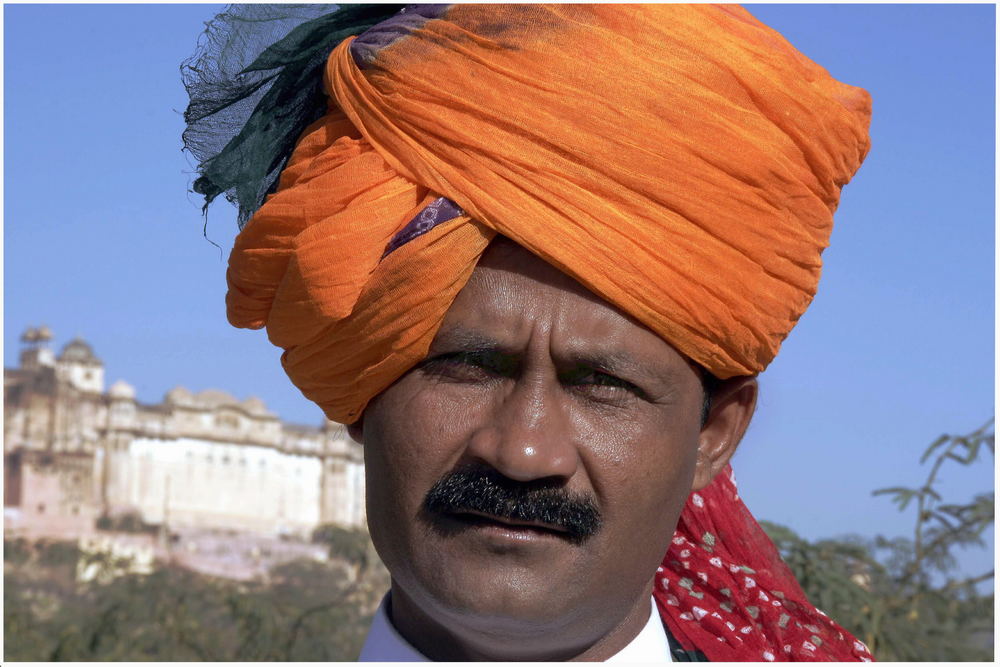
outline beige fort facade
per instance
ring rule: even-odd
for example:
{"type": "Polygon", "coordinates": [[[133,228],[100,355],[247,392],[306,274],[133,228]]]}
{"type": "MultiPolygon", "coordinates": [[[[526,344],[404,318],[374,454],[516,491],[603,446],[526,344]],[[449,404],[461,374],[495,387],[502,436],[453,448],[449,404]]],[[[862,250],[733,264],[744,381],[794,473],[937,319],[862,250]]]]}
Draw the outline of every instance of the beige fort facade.
{"type": "Polygon", "coordinates": [[[361,447],[350,439],[342,426],[330,422],[316,429],[283,422],[256,397],[240,401],[220,390],[194,392],[178,387],[166,393],[161,403],[147,404],[137,401],[134,389],[122,380],[105,389],[104,367],[89,345],[78,337],[64,346],[58,356],[47,346],[52,334],[42,327],[26,331],[18,368],[4,369],[4,510],[6,534],[86,534],[100,517],[140,517],[145,524],[176,529],[221,529],[275,536],[306,536],[320,524],[335,524],[350,528],[365,528],[364,473],[361,447]]]}

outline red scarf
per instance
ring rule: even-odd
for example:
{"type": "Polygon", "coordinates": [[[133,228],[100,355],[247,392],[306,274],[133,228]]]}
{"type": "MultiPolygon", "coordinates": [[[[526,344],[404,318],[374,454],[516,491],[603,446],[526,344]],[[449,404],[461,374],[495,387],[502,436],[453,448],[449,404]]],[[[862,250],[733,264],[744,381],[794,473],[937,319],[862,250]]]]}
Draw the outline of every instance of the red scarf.
{"type": "Polygon", "coordinates": [[[865,645],[808,601],[803,591],[774,546],[739,497],[729,465],[708,487],[690,496],[679,519],[677,530],[657,574],[654,595],[663,621],[684,650],[700,650],[710,661],[872,661],[872,655],[865,645]]]}

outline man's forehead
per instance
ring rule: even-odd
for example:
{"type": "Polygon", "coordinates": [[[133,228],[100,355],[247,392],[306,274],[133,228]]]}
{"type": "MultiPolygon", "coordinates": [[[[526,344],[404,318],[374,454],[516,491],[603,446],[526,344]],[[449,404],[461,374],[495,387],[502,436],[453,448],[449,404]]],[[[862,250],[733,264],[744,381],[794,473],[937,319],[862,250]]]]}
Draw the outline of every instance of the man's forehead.
{"type": "Polygon", "coordinates": [[[574,294],[587,300],[602,304],[616,311],[616,307],[602,299],[572,277],[552,265],[515,242],[498,234],[489,245],[480,258],[470,278],[468,285],[473,289],[483,289],[488,292],[494,292],[509,287],[505,282],[516,281],[521,283],[536,282],[540,288],[544,286],[553,288],[567,294],[574,294]]]}
{"type": "Polygon", "coordinates": [[[435,339],[434,348],[444,344],[468,350],[485,349],[515,353],[528,334],[542,330],[553,337],[552,344],[567,356],[599,361],[607,367],[672,361],[671,357],[680,356],[671,346],[646,327],[569,276],[509,239],[498,236],[484,253],[468,282],[451,306],[435,339]]]}
{"type": "Polygon", "coordinates": [[[555,314],[573,304],[587,308],[591,317],[609,317],[618,313],[617,309],[601,299],[575,280],[518,245],[506,240],[495,240],[484,253],[447,313],[444,321],[480,321],[485,326],[509,326],[520,315],[526,319],[540,309],[555,314]]]}

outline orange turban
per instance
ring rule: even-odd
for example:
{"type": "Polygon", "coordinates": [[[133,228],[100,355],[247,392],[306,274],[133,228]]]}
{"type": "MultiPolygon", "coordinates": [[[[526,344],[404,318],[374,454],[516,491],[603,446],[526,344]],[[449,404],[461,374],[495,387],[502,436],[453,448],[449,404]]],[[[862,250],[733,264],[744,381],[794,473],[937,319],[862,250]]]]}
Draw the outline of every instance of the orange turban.
{"type": "Polygon", "coordinates": [[[417,7],[340,44],[329,57],[325,73],[330,112],[304,131],[273,193],[238,236],[228,265],[228,318],[235,327],[266,328],[271,341],[285,350],[281,360],[292,381],[334,421],[353,423],[370,400],[423,358],[446,312],[495,233],[507,236],[622,309],[720,379],[763,371],[814,295],[841,190],[858,169],[869,148],[870,98],[865,91],[838,82],[739,6],[696,5],[450,5],[417,7]]]}

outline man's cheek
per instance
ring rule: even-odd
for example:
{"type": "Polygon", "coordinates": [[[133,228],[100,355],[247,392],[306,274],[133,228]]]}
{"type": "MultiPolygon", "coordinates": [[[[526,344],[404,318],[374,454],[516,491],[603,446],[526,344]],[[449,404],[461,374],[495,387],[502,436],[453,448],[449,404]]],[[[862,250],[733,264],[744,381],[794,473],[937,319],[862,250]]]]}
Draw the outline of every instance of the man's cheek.
{"type": "Polygon", "coordinates": [[[419,377],[399,388],[407,392],[392,416],[395,423],[400,424],[403,432],[402,440],[408,450],[400,455],[415,455],[425,467],[429,462],[445,459],[457,459],[468,438],[477,429],[488,412],[490,398],[481,391],[471,388],[419,377]]]}
{"type": "Polygon", "coordinates": [[[414,505],[440,476],[447,471],[449,459],[454,458],[455,441],[453,421],[433,394],[408,385],[398,385],[388,391],[373,405],[369,417],[373,426],[370,438],[366,436],[366,459],[370,455],[373,463],[385,478],[376,482],[387,487],[386,491],[408,506],[414,505]]]}

